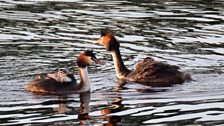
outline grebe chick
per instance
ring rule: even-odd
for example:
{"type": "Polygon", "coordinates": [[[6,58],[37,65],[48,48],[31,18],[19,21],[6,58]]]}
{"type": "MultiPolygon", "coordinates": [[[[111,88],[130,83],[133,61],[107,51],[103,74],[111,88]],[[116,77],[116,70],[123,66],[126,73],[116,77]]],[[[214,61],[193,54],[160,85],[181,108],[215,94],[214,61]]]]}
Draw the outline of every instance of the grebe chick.
{"type": "Polygon", "coordinates": [[[168,86],[172,84],[178,84],[182,83],[186,80],[191,80],[190,74],[186,74],[179,71],[179,67],[174,65],[170,65],[162,62],[156,61],[152,58],[146,58],[136,64],[135,70],[132,71],[126,68],[121,57],[120,50],[119,51],[120,44],[114,36],[112,32],[110,31],[103,31],[100,38],[96,43],[102,44],[106,49],[108,51],[109,51],[112,56],[116,73],[117,78],[120,80],[127,82],[135,82],[149,85],[154,86],[168,86]]]}
{"type": "Polygon", "coordinates": [[[90,82],[87,70],[87,66],[94,63],[99,64],[103,64],[103,62],[99,61],[95,56],[93,52],[94,51],[88,50],[83,52],[78,56],[77,61],[78,68],[80,77],[80,83],[78,84],[77,85],[76,80],[73,74],[64,69],[59,69],[44,76],[39,76],[41,75],[36,76],[31,82],[26,85],[25,86],[25,90],[28,91],[36,93],[53,94],[65,94],[69,93],[86,92],[90,90],[90,82]]]}

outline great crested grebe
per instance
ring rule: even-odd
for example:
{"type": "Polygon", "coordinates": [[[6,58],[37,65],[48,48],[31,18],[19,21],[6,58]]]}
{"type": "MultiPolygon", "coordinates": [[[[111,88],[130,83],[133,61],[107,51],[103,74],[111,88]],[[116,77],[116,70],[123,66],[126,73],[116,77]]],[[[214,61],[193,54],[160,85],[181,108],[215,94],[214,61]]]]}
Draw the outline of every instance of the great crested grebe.
{"type": "Polygon", "coordinates": [[[156,61],[152,58],[147,57],[143,60],[138,62],[135,67],[135,70],[132,71],[126,68],[122,60],[119,48],[120,44],[114,36],[112,32],[110,31],[103,31],[100,38],[96,43],[102,44],[106,49],[108,51],[111,53],[113,60],[117,78],[124,81],[125,82],[134,82],[151,85],[152,86],[167,86],[173,84],[178,84],[182,83],[186,80],[191,80],[190,74],[186,74],[179,71],[179,67],[174,65],[170,65],[162,62],[156,61]]]}
{"type": "Polygon", "coordinates": [[[87,66],[94,63],[99,64],[103,64],[103,62],[99,61],[95,56],[93,52],[94,51],[88,50],[83,52],[78,56],[77,61],[78,68],[80,77],[80,82],[81,83],[77,84],[73,74],[64,69],[59,69],[44,76],[38,76],[33,80],[25,86],[25,90],[28,91],[36,93],[55,94],[62,94],[71,93],[82,92],[86,92],[90,90],[90,82],[87,70],[87,66]]]}

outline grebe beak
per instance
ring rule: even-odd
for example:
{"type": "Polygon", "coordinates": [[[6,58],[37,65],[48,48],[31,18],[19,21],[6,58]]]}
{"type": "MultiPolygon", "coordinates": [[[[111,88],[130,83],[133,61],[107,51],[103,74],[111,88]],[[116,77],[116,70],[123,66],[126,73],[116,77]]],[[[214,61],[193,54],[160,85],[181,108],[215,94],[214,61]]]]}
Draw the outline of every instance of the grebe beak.
{"type": "Polygon", "coordinates": [[[94,62],[96,64],[104,65],[106,63],[102,61],[95,58],[91,58],[94,62]]]}
{"type": "Polygon", "coordinates": [[[103,37],[99,37],[101,38],[99,39],[95,42],[92,43],[96,44],[102,44],[103,41],[103,37]]]}

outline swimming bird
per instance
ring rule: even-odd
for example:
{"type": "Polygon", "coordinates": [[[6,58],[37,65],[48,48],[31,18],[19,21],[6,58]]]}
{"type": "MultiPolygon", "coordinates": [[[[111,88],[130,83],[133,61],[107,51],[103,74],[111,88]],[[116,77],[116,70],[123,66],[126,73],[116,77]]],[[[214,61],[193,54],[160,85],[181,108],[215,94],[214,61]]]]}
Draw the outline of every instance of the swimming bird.
{"type": "Polygon", "coordinates": [[[53,72],[47,74],[43,76],[37,75],[31,82],[26,85],[25,86],[25,90],[28,91],[36,93],[53,94],[63,94],[81,92],[86,92],[90,90],[90,82],[87,69],[87,66],[94,63],[99,64],[103,64],[103,62],[97,59],[95,55],[92,50],[88,50],[81,53],[80,54],[77,59],[77,63],[80,77],[80,83],[78,84],[73,74],[68,71],[64,69],[59,69],[53,72]]]}
{"type": "Polygon", "coordinates": [[[143,60],[138,62],[135,67],[135,70],[129,70],[124,64],[119,50],[120,44],[115,37],[111,31],[103,31],[100,38],[96,43],[103,45],[106,49],[108,51],[109,51],[112,56],[116,73],[116,75],[118,79],[124,81],[121,83],[126,82],[133,82],[145,84],[153,86],[168,86],[172,84],[179,84],[191,79],[190,75],[179,71],[179,67],[175,65],[165,64],[167,63],[156,61],[152,58],[148,57],[143,60]]]}

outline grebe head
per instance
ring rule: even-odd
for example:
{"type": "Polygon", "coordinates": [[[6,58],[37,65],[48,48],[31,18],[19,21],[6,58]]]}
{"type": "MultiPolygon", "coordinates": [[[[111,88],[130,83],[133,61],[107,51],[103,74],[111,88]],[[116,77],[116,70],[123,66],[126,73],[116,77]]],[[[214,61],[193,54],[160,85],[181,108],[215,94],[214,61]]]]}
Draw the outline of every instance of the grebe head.
{"type": "Polygon", "coordinates": [[[107,50],[108,51],[113,51],[119,48],[120,46],[119,42],[118,42],[111,31],[105,30],[107,31],[102,31],[101,33],[101,37],[100,38],[96,43],[102,44],[107,50]]]}
{"type": "Polygon", "coordinates": [[[72,82],[73,80],[73,79],[71,75],[72,75],[68,70],[64,69],[59,69],[54,72],[50,73],[48,73],[47,76],[56,80],[59,82],[64,83],[72,82]]]}
{"type": "Polygon", "coordinates": [[[90,65],[91,64],[95,64],[93,63],[98,64],[104,64],[102,61],[98,60],[92,50],[87,50],[83,52],[79,55],[79,56],[77,60],[77,62],[78,66],[84,68],[90,65]]]}

